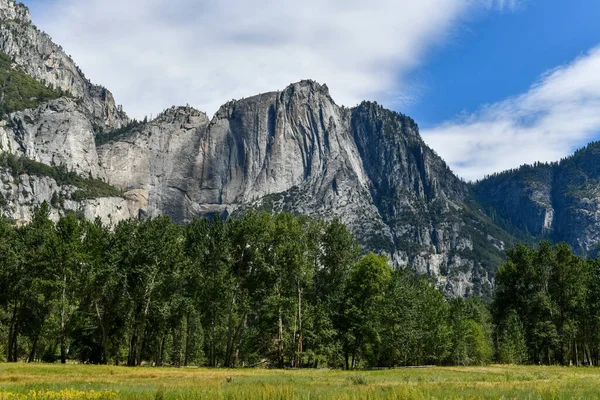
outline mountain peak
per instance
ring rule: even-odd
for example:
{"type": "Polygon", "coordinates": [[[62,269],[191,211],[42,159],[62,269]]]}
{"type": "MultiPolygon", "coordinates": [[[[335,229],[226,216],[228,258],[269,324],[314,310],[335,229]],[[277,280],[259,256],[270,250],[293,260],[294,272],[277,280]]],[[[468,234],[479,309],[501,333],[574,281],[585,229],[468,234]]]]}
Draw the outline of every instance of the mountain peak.
{"type": "Polygon", "coordinates": [[[328,86],[325,84],[320,84],[313,80],[301,80],[301,81],[288,85],[283,91],[284,94],[294,94],[298,93],[307,95],[314,94],[320,94],[325,96],[330,97],[328,86]]]}
{"type": "Polygon", "coordinates": [[[156,118],[158,120],[167,120],[202,116],[207,118],[206,113],[195,108],[190,106],[173,106],[166,109],[159,114],[156,118]]]}
{"type": "Polygon", "coordinates": [[[31,23],[31,16],[28,7],[21,3],[18,3],[12,0],[0,0],[0,20],[13,20],[21,22],[27,24],[31,23]]]}

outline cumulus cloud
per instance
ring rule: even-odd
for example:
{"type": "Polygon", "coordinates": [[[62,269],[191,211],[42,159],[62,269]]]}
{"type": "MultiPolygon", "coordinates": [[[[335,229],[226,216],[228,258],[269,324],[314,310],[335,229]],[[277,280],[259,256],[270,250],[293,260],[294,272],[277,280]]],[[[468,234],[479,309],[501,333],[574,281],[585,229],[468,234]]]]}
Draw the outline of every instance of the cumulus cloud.
{"type": "Polygon", "coordinates": [[[494,104],[486,105],[476,112],[442,124],[437,127],[421,132],[424,138],[450,165],[457,174],[468,180],[475,180],[489,174],[536,161],[555,161],[570,154],[575,148],[580,147],[596,136],[600,130],[600,45],[567,64],[546,72],[526,93],[494,104]]]}
{"type": "Polygon", "coordinates": [[[505,9],[515,4],[514,0],[260,0],[53,0],[34,8],[34,21],[70,53],[91,79],[108,87],[130,115],[140,118],[175,104],[190,104],[211,113],[227,100],[283,88],[293,82],[308,78],[327,84],[337,103],[352,106],[364,99],[377,100],[393,108],[411,96],[403,76],[421,61],[428,47],[443,40],[450,30],[472,9],[505,9]]]}

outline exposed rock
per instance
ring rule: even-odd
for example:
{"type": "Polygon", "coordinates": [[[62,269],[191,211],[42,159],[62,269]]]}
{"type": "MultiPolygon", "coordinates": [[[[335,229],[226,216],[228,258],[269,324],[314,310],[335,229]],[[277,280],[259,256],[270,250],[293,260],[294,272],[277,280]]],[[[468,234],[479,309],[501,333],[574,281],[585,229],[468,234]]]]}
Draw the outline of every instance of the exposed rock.
{"type": "Polygon", "coordinates": [[[553,182],[555,178],[554,166],[541,164],[535,167],[525,166],[517,170],[504,173],[493,176],[476,184],[474,190],[482,204],[489,211],[505,219],[510,215],[511,223],[518,229],[536,236],[550,235],[554,227],[554,212],[552,194],[553,182]]]}
{"type": "Polygon", "coordinates": [[[0,20],[12,20],[27,24],[31,23],[31,18],[29,10],[26,6],[21,3],[17,3],[13,1],[9,0],[0,0],[0,20]]]}
{"type": "Polygon", "coordinates": [[[198,213],[199,205],[189,196],[188,191],[193,180],[193,172],[202,135],[209,121],[206,114],[188,107],[174,107],[164,112],[154,120],[137,128],[127,138],[100,146],[98,152],[101,166],[111,184],[126,192],[128,197],[136,200],[138,208],[145,209],[150,217],[166,214],[178,221],[188,220],[198,213]]]}
{"type": "Polygon", "coordinates": [[[113,225],[122,220],[137,217],[137,205],[133,202],[120,197],[109,197],[86,200],[78,202],[71,200],[72,194],[79,189],[73,186],[59,186],[53,178],[25,175],[21,175],[16,179],[7,171],[0,167],[0,208],[4,216],[14,220],[20,225],[31,220],[35,208],[40,206],[44,201],[51,205],[50,219],[56,220],[61,216],[71,212],[79,213],[86,218],[92,220],[99,218],[106,224],[113,225]]]}
{"type": "Polygon", "coordinates": [[[103,178],[104,174],[99,165],[95,144],[93,128],[81,107],[69,98],[61,98],[43,104],[36,109],[13,113],[8,118],[0,127],[0,151],[8,151],[14,154],[19,154],[48,165],[65,165],[68,170],[77,172],[82,175],[103,178]]]}
{"type": "Polygon", "coordinates": [[[284,210],[329,219],[336,217],[349,226],[366,249],[387,252],[398,266],[410,265],[421,272],[430,274],[453,295],[481,293],[483,286],[491,287],[493,267],[482,265],[479,260],[459,258],[458,254],[473,254],[473,235],[484,237],[482,245],[499,255],[497,243],[505,243],[479,228],[480,220],[467,217],[469,191],[467,186],[453,175],[445,163],[422,142],[415,123],[411,119],[366,102],[354,109],[339,108],[330,97],[327,88],[312,81],[302,81],[283,90],[228,103],[221,107],[210,123],[204,114],[189,108],[169,109],[155,120],[135,129],[123,138],[98,147],[100,162],[109,182],[139,199],[139,204],[151,216],[166,214],[179,221],[186,221],[197,215],[216,214],[235,214],[251,207],[274,211],[284,210]],[[476,274],[482,278],[481,284],[476,289],[468,279],[476,274]],[[459,268],[465,272],[451,273],[459,268]]]}
{"type": "Polygon", "coordinates": [[[476,184],[474,188],[481,203],[497,216],[498,221],[505,221],[509,228],[516,229],[521,237],[528,238],[533,235],[537,238],[548,238],[556,242],[563,241],[569,244],[581,255],[597,256],[600,249],[600,162],[600,143],[596,142],[577,152],[571,157],[565,159],[558,163],[524,166],[518,169],[495,175],[476,184]]]}
{"type": "Polygon", "coordinates": [[[56,45],[46,33],[40,31],[31,23],[29,11],[24,5],[15,3],[11,0],[0,0],[0,50],[13,58],[24,70],[29,75],[53,88],[63,90],[80,101],[93,126],[99,129],[110,129],[117,128],[127,123],[128,119],[120,106],[116,106],[113,96],[107,89],[91,84],[86,78],[70,57],[65,54],[61,47],[56,45]]]}

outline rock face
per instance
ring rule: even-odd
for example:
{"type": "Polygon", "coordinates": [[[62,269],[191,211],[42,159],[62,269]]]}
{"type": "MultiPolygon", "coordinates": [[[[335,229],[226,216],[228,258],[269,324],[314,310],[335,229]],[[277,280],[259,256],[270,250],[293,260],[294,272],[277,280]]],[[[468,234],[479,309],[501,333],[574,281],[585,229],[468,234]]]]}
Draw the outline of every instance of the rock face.
{"type": "Polygon", "coordinates": [[[572,156],[557,163],[526,166],[490,177],[474,185],[474,189],[482,205],[497,216],[498,220],[504,220],[509,229],[515,229],[520,236],[527,237],[546,238],[556,241],[564,241],[573,247],[581,255],[598,256],[600,248],[600,162],[600,143],[596,142],[577,152],[572,156]]]}
{"type": "Polygon", "coordinates": [[[134,217],[137,212],[136,204],[124,198],[118,197],[109,197],[79,201],[70,200],[72,194],[79,189],[72,186],[60,186],[53,178],[26,175],[22,175],[15,179],[10,172],[0,167],[0,209],[3,215],[20,223],[25,223],[31,220],[35,208],[40,206],[44,201],[52,205],[50,218],[56,220],[65,213],[72,212],[78,213],[90,220],[101,219],[103,223],[113,225],[120,221],[134,217]],[[60,205],[56,204],[57,199],[62,199],[60,205]]]}
{"type": "Polygon", "coordinates": [[[455,295],[481,294],[490,289],[495,259],[477,260],[474,251],[483,249],[499,258],[508,236],[499,229],[489,232],[485,215],[473,208],[469,187],[453,175],[446,164],[423,143],[416,124],[409,118],[367,102],[353,109],[338,107],[330,96],[327,88],[312,81],[302,81],[283,90],[228,103],[222,106],[210,122],[204,113],[188,108],[171,108],[152,121],[134,129],[121,139],[104,144],[98,148],[100,166],[110,183],[124,190],[130,198],[135,198],[149,216],[168,214],[178,221],[186,221],[197,215],[238,213],[250,208],[259,208],[274,212],[284,210],[325,218],[338,218],[348,225],[365,248],[388,253],[398,266],[411,265],[420,272],[432,274],[448,293],[455,295]]]}
{"type": "Polygon", "coordinates": [[[188,107],[173,108],[164,112],[154,120],[135,129],[125,139],[103,145],[98,148],[100,167],[111,184],[124,191],[127,197],[136,201],[140,209],[149,216],[168,215],[177,221],[186,221],[199,214],[199,206],[188,193],[192,185],[194,169],[202,136],[209,122],[208,117],[203,113],[188,107]]]}
{"type": "Polygon", "coordinates": [[[6,0],[0,0],[0,20],[10,20],[19,21],[25,23],[31,23],[31,17],[28,8],[21,4],[6,0]]]}
{"type": "Polygon", "coordinates": [[[535,236],[542,236],[551,234],[555,225],[555,212],[553,204],[553,188],[555,176],[555,169],[553,165],[540,164],[535,166],[524,166],[517,170],[509,171],[496,175],[476,183],[474,187],[474,191],[487,211],[497,216],[496,220],[508,219],[510,225],[519,230],[535,236]]]}
{"type": "Polygon", "coordinates": [[[14,154],[19,154],[48,165],[64,165],[70,170],[88,176],[103,178],[104,173],[99,166],[94,137],[92,123],[87,117],[84,110],[69,98],[61,98],[43,104],[34,110],[27,110],[11,114],[8,118],[0,124],[0,151],[8,151],[14,154]]]}
{"type": "Polygon", "coordinates": [[[600,164],[595,162],[600,152],[600,145],[594,145],[557,165],[538,165],[502,174],[470,186],[455,176],[442,159],[421,140],[416,123],[412,119],[367,101],[352,109],[337,106],[325,86],[308,80],[293,84],[283,90],[224,104],[212,119],[190,107],[172,107],[153,120],[132,126],[108,90],[90,83],[76,65],[49,37],[32,26],[27,8],[8,0],[0,0],[0,50],[11,56],[19,68],[37,80],[65,92],[65,96],[32,109],[15,112],[0,121],[0,150],[32,159],[51,166],[61,166],[80,175],[105,181],[121,190],[124,196],[75,201],[77,187],[59,184],[50,176],[19,174],[0,168],[0,211],[21,223],[30,219],[34,208],[46,200],[53,205],[53,218],[71,211],[112,224],[131,217],[168,215],[180,223],[202,215],[235,215],[254,207],[272,212],[284,210],[328,219],[337,218],[349,226],[365,249],[387,253],[397,267],[409,266],[432,277],[450,296],[489,295],[497,266],[502,262],[504,251],[516,238],[548,237],[569,242],[581,252],[592,255],[600,242],[600,164]],[[95,140],[97,132],[117,132],[111,141],[99,144],[95,140]]]}
{"type": "Polygon", "coordinates": [[[50,37],[36,28],[31,22],[29,10],[22,4],[9,0],[0,0],[0,51],[9,55],[30,75],[36,79],[56,89],[63,90],[73,97],[78,99],[91,124],[97,129],[112,129],[117,128],[127,123],[128,119],[120,106],[116,106],[113,96],[107,89],[91,84],[86,78],[70,57],[65,54],[61,47],[53,43],[50,37]]]}

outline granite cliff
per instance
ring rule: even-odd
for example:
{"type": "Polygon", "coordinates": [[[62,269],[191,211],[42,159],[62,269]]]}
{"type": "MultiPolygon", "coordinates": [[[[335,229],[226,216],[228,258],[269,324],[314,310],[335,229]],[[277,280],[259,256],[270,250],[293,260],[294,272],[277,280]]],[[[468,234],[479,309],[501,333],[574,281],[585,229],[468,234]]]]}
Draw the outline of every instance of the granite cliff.
{"type": "Polygon", "coordinates": [[[0,164],[0,208],[3,214],[21,223],[31,218],[33,208],[45,201],[51,203],[54,218],[71,211],[112,224],[124,219],[168,215],[180,223],[202,215],[235,216],[251,208],[275,212],[283,210],[329,219],[338,218],[349,226],[365,249],[387,253],[397,267],[409,266],[424,274],[429,274],[442,289],[452,296],[488,295],[492,287],[495,270],[502,261],[504,249],[518,238],[550,236],[570,243],[590,254],[600,241],[597,225],[600,203],[596,184],[600,171],[594,166],[595,146],[559,164],[523,168],[471,185],[457,178],[439,156],[423,142],[416,123],[411,118],[367,101],[353,108],[338,107],[325,85],[306,80],[280,90],[224,104],[212,118],[190,107],[171,107],[149,122],[132,123],[107,89],[90,83],[68,55],[32,24],[27,8],[8,0],[0,0],[0,51],[11,57],[13,69],[56,91],[56,98],[37,102],[35,106],[10,111],[0,122],[0,153],[12,155],[0,164]]]}

